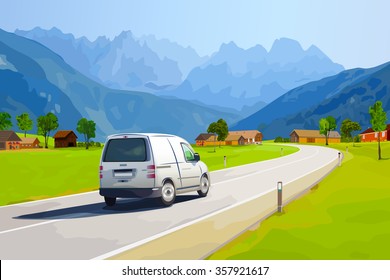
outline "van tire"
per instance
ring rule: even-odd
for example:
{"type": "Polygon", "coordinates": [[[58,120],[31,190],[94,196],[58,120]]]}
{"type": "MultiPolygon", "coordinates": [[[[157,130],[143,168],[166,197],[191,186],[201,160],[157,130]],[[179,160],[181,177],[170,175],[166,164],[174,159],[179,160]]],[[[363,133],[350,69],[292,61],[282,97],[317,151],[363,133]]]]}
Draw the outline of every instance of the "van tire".
{"type": "Polygon", "coordinates": [[[210,185],[209,182],[208,177],[205,175],[204,174],[201,178],[200,183],[200,190],[197,191],[200,197],[206,197],[208,193],[210,185]]]}
{"type": "Polygon", "coordinates": [[[106,205],[112,207],[110,206],[114,206],[116,203],[116,197],[108,197],[106,196],[104,197],[106,205]]]}
{"type": "Polygon", "coordinates": [[[161,195],[161,203],[165,206],[170,206],[174,203],[176,195],[176,190],[172,182],[168,181],[166,182],[165,182],[162,188],[161,195]]]}

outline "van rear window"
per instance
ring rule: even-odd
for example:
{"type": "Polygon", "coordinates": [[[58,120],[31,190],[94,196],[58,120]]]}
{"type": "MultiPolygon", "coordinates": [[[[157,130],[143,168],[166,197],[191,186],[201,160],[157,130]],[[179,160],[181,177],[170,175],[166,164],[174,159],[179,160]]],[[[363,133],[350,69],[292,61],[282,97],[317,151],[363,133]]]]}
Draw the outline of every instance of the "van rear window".
{"type": "Polygon", "coordinates": [[[146,145],[144,138],[124,138],[122,139],[112,139],[108,142],[103,161],[106,162],[141,162],[147,160],[146,145]]]}

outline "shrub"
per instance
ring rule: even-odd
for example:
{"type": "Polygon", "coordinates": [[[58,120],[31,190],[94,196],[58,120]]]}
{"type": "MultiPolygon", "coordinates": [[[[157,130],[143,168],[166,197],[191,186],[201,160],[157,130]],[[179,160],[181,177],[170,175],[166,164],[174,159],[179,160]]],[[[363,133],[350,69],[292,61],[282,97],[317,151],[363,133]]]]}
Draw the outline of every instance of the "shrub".
{"type": "Polygon", "coordinates": [[[356,135],[354,138],[354,142],[358,143],[361,142],[361,136],[360,135],[356,135]]]}

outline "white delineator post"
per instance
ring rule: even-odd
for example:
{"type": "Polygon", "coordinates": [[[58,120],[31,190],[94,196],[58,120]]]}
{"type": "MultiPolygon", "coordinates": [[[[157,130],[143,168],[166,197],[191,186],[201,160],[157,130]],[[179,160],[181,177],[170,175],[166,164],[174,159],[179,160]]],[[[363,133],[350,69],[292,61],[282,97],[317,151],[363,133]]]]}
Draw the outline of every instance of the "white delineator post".
{"type": "Polygon", "coordinates": [[[277,189],[278,195],[277,199],[278,207],[278,212],[281,213],[282,211],[282,194],[283,184],[280,180],[277,184],[277,189]]]}

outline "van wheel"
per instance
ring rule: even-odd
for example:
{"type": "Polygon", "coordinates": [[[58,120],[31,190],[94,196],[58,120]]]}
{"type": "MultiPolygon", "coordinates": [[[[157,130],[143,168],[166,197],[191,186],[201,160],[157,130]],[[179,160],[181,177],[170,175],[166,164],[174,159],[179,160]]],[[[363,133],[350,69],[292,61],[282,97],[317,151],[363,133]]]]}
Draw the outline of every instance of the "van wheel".
{"type": "Polygon", "coordinates": [[[200,196],[202,197],[206,197],[208,193],[209,189],[209,181],[206,175],[203,175],[200,182],[200,190],[197,191],[199,195],[200,196]]]}
{"type": "Polygon", "coordinates": [[[114,206],[116,203],[116,197],[107,197],[105,196],[104,198],[107,206],[114,206]]]}
{"type": "Polygon", "coordinates": [[[168,206],[172,205],[175,199],[176,195],[176,191],[174,185],[170,182],[165,182],[162,188],[162,192],[161,201],[164,206],[168,206]]]}

